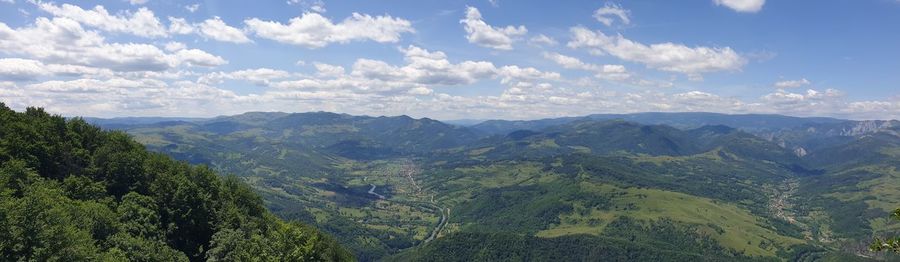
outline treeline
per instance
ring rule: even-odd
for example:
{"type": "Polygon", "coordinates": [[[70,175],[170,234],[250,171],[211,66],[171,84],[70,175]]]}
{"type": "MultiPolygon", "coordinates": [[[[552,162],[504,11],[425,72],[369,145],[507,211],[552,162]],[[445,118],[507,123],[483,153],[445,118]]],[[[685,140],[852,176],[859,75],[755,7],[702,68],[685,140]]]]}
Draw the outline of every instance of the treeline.
{"type": "Polygon", "coordinates": [[[220,177],[207,167],[190,165],[156,153],[150,153],[124,133],[104,131],[79,119],[67,120],[59,116],[52,116],[38,108],[29,108],[24,112],[15,112],[0,102],[0,261],[240,261],[253,260],[274,261],[352,261],[352,256],[332,239],[303,224],[279,220],[265,209],[261,198],[235,177],[220,177]]]}
{"type": "Polygon", "coordinates": [[[509,231],[505,232],[464,231],[449,235],[438,239],[425,245],[397,255],[388,259],[399,261],[778,261],[778,258],[758,257],[750,257],[739,251],[723,247],[706,235],[700,234],[695,226],[664,219],[653,221],[640,221],[625,217],[620,217],[608,225],[602,234],[598,236],[585,234],[546,238],[517,234],[509,231]]]}
{"type": "Polygon", "coordinates": [[[439,239],[423,247],[399,254],[389,259],[396,261],[777,261],[776,259],[754,258],[743,256],[731,256],[716,254],[695,253],[657,247],[647,244],[624,239],[585,235],[571,235],[553,238],[544,238],[507,233],[485,233],[465,232],[450,235],[439,239]]]}

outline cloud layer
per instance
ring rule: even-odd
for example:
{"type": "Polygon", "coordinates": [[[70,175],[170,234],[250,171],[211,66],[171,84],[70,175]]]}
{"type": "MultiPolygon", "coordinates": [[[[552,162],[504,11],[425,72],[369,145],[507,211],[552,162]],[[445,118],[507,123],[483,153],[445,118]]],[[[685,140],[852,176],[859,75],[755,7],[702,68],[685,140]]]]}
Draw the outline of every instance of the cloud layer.
{"type": "MultiPolygon", "coordinates": [[[[709,87],[698,81],[709,75],[737,75],[750,66],[748,55],[728,46],[732,43],[683,44],[664,40],[652,42],[627,32],[641,23],[622,5],[609,3],[583,15],[589,25],[566,25],[562,30],[493,22],[490,9],[487,20],[477,8],[460,6],[449,20],[448,29],[437,42],[421,38],[434,32],[417,32],[419,21],[389,14],[374,15],[354,12],[336,18],[328,14],[322,1],[291,1],[305,11],[293,18],[241,17],[237,19],[206,14],[207,5],[178,6],[178,12],[159,12],[163,18],[141,2],[122,10],[110,10],[100,4],[91,8],[76,5],[35,2],[30,4],[37,15],[21,23],[0,21],[0,101],[18,108],[35,105],[66,115],[111,116],[135,115],[208,116],[256,111],[336,111],[355,114],[428,116],[442,119],[465,118],[502,118],[527,119],[611,112],[678,111],[709,111],[729,113],[778,113],[798,115],[825,115],[858,118],[900,118],[900,97],[855,102],[837,87],[821,86],[804,78],[794,79],[766,78],[756,85],[747,84],[753,93],[738,96],[723,87],[709,87]],[[253,60],[222,50],[240,50],[274,45],[285,49],[284,57],[267,57],[253,60]],[[310,55],[328,49],[338,49],[336,57],[310,55]],[[376,49],[380,52],[352,52],[351,48],[376,49]],[[454,40],[464,44],[461,48],[452,45],[454,40]]],[[[760,11],[765,1],[714,0],[714,4],[749,13],[760,11]]]]}

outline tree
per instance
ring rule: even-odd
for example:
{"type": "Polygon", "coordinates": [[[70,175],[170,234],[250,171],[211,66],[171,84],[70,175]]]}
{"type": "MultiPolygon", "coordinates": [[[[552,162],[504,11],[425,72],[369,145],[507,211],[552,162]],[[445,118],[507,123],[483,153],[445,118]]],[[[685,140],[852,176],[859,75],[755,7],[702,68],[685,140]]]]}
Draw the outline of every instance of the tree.
{"type": "MultiPolygon", "coordinates": [[[[871,244],[870,249],[874,251],[890,251],[900,253],[900,237],[896,237],[891,239],[892,238],[884,239],[878,238],[871,244]]],[[[896,209],[892,214],[891,217],[896,220],[900,221],[900,209],[896,209]]]]}
{"type": "Polygon", "coordinates": [[[149,152],[126,133],[104,131],[79,119],[70,120],[48,114],[39,108],[28,108],[24,113],[16,113],[0,102],[0,261],[198,261],[222,259],[229,261],[257,260],[261,257],[271,260],[292,261],[301,260],[349,261],[353,259],[347,251],[314,229],[281,221],[266,210],[262,200],[251,188],[235,177],[221,178],[212,169],[176,161],[162,154],[149,152]]]}

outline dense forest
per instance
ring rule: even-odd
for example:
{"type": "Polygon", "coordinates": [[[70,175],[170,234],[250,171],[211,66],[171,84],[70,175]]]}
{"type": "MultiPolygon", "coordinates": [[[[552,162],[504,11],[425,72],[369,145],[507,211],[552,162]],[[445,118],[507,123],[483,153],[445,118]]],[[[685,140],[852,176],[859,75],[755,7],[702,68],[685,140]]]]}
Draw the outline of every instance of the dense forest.
{"type": "Polygon", "coordinates": [[[38,108],[29,108],[23,112],[15,112],[0,102],[0,261],[242,261],[251,260],[274,261],[353,261],[353,256],[331,238],[304,224],[282,221],[267,211],[260,196],[234,176],[220,176],[207,167],[189,165],[159,153],[150,152],[123,132],[102,130],[79,119],[70,119],[51,115],[38,108]]]}

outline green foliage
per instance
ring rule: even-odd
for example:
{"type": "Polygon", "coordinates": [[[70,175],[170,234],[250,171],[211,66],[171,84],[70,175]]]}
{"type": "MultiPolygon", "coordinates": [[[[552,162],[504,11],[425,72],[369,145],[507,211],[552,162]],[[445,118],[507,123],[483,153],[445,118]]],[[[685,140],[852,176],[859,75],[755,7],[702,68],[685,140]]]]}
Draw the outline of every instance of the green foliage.
{"type": "MultiPolygon", "coordinates": [[[[871,244],[870,249],[874,251],[891,251],[896,253],[900,253],[900,237],[896,237],[892,238],[884,239],[878,238],[871,244]]],[[[896,209],[891,215],[894,220],[900,220],[900,209],[896,209]]]]}
{"type": "Polygon", "coordinates": [[[572,197],[574,188],[565,188],[565,185],[551,184],[544,186],[518,186],[487,189],[476,196],[471,203],[466,203],[458,212],[461,220],[472,221],[471,230],[476,231],[518,232],[533,234],[544,229],[551,224],[559,224],[559,214],[572,212],[572,205],[562,201],[568,197],[572,197]]]}
{"type": "Polygon", "coordinates": [[[17,113],[0,104],[0,261],[198,261],[225,257],[228,261],[257,260],[306,261],[345,261],[354,259],[330,238],[306,226],[280,221],[266,211],[260,198],[247,186],[234,177],[220,178],[209,168],[187,165],[160,154],[148,152],[123,132],[105,132],[78,119],[68,121],[58,116],[52,116],[37,108],[29,108],[23,113],[17,113]]]}
{"type": "MultiPolygon", "coordinates": [[[[662,247],[647,243],[614,237],[582,235],[573,235],[551,238],[543,238],[506,233],[487,233],[468,232],[453,234],[437,240],[422,247],[393,257],[389,260],[402,261],[693,261],[769,261],[775,259],[755,258],[732,254],[720,247],[693,247],[695,241],[669,243],[662,247]],[[703,253],[684,252],[681,248],[697,249],[705,248],[703,253]]],[[[642,231],[634,231],[635,234],[642,234],[642,231]]],[[[647,234],[648,239],[654,237],[647,234]]]]}

